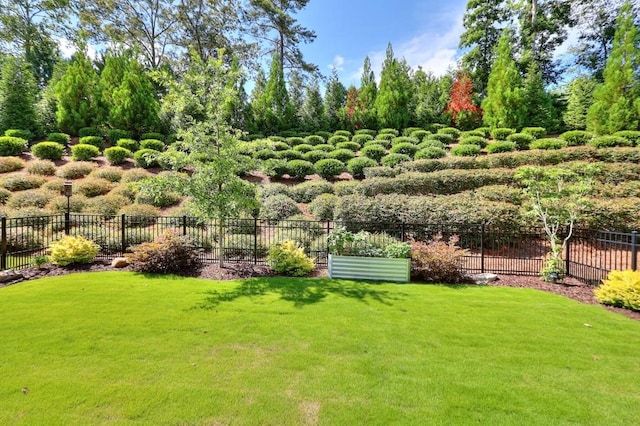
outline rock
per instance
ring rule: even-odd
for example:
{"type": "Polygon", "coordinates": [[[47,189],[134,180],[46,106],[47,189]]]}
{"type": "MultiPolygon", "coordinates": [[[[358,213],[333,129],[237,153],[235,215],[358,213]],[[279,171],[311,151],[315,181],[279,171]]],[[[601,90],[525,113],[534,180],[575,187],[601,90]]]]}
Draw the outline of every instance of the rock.
{"type": "Polygon", "coordinates": [[[479,284],[487,284],[491,282],[497,281],[499,279],[497,275],[496,274],[488,273],[482,273],[480,274],[475,274],[470,276],[470,277],[474,283],[479,284]]]}
{"type": "Polygon", "coordinates": [[[0,283],[9,282],[7,281],[12,281],[23,278],[23,275],[11,269],[9,269],[4,271],[0,272],[0,283]]]}
{"type": "Polygon", "coordinates": [[[123,268],[128,266],[129,264],[128,259],[125,257],[117,257],[111,262],[111,266],[115,268],[123,268]]]}

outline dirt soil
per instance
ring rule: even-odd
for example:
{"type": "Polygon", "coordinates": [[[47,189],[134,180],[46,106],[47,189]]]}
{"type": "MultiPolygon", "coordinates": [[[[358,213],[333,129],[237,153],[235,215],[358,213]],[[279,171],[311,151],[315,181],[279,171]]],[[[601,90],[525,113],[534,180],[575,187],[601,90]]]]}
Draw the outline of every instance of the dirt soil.
{"type": "MultiPolygon", "coordinates": [[[[554,284],[545,282],[534,276],[499,275],[499,279],[487,285],[520,288],[531,288],[556,294],[587,304],[599,305],[594,295],[594,287],[571,278],[565,278],[563,282],[554,284]]],[[[272,276],[276,275],[266,265],[240,264],[227,264],[223,269],[216,265],[206,265],[191,276],[211,280],[230,280],[256,277],[272,276]]],[[[129,270],[129,268],[114,269],[108,262],[97,261],[92,264],[61,267],[46,265],[41,268],[27,268],[18,272],[23,276],[11,281],[0,283],[0,287],[16,284],[26,280],[50,276],[59,276],[76,272],[94,272],[120,270],[129,270]]],[[[607,310],[620,313],[633,319],[640,321],[640,312],[600,305],[607,310]]],[[[326,277],[328,272],[324,269],[318,269],[311,276],[320,277],[326,277]]]]}

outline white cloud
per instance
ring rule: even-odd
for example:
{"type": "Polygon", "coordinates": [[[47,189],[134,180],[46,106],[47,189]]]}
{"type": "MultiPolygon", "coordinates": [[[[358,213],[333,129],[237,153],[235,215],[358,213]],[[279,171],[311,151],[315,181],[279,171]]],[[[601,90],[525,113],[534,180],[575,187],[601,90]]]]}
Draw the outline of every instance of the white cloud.
{"type": "MultiPolygon", "coordinates": [[[[77,50],[77,46],[73,42],[65,38],[61,38],[57,40],[60,50],[64,58],[70,58],[77,50]]],[[[94,45],[88,44],[87,47],[87,53],[90,58],[94,59],[98,56],[94,45]]]]}
{"type": "Polygon", "coordinates": [[[333,59],[333,63],[328,66],[330,69],[334,69],[334,68],[338,71],[343,71],[344,69],[344,64],[345,60],[344,57],[340,56],[341,55],[336,55],[333,59]]]}

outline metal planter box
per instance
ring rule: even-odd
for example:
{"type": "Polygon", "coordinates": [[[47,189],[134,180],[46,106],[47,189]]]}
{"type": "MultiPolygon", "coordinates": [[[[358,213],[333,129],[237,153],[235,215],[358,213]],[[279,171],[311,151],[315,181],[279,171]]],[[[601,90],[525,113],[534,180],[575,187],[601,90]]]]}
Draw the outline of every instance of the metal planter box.
{"type": "Polygon", "coordinates": [[[410,281],[410,259],[367,257],[328,255],[328,273],[330,278],[337,278],[354,279],[405,282],[410,281]]]}

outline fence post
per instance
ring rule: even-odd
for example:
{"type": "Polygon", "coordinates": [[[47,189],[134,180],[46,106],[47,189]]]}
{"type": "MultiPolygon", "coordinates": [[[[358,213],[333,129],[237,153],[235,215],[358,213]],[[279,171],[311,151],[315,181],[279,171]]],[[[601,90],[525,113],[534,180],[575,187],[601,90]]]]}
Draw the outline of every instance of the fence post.
{"type": "Polygon", "coordinates": [[[481,224],[480,248],[481,254],[481,273],[485,273],[485,252],[484,248],[485,232],[486,232],[485,227],[486,226],[484,220],[481,224]]]}
{"type": "Polygon", "coordinates": [[[187,216],[185,215],[183,215],[182,228],[183,236],[186,236],[187,234],[187,216]]]}
{"type": "Polygon", "coordinates": [[[257,264],[258,250],[257,246],[258,242],[258,219],[254,217],[254,251],[253,249],[254,255],[254,264],[257,264]]]}
{"type": "Polygon", "coordinates": [[[636,269],[637,271],[637,231],[632,231],[631,242],[631,253],[632,257],[631,262],[631,269],[635,271],[636,269]]]}
{"type": "MultiPolygon", "coordinates": [[[[570,276],[570,263],[571,259],[570,252],[570,248],[571,242],[569,238],[566,243],[565,264],[565,272],[566,276],[570,276]]],[[[567,235],[569,231],[569,228],[567,228],[567,235]]]]}
{"type": "Polygon", "coordinates": [[[69,235],[70,233],[70,223],[71,225],[70,217],[70,213],[71,212],[67,211],[65,213],[65,235],[69,235]]]}
{"type": "Polygon", "coordinates": [[[402,242],[406,242],[406,225],[403,220],[401,227],[401,240],[402,242]]]}
{"type": "Polygon", "coordinates": [[[127,246],[126,237],[126,215],[122,213],[121,218],[121,241],[122,246],[121,248],[122,252],[123,256],[126,251],[127,246]]]}
{"type": "Polygon", "coordinates": [[[0,259],[0,270],[7,270],[7,218],[3,216],[1,219],[1,236],[0,259]]]}

